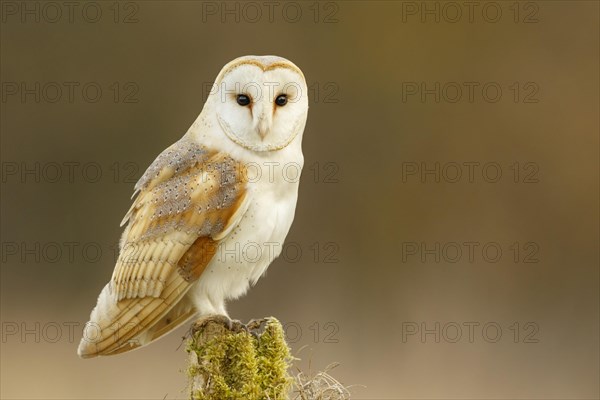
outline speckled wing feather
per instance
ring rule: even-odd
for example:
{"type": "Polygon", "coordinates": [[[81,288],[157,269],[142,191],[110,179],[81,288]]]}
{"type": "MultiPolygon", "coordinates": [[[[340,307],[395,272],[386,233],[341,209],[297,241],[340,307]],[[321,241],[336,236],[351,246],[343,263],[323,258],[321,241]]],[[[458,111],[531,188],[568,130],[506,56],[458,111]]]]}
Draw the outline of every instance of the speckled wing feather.
{"type": "Polygon", "coordinates": [[[171,317],[164,318],[183,297],[193,282],[198,279],[214,255],[219,242],[239,221],[247,208],[248,200],[245,176],[239,164],[226,154],[204,148],[185,137],[160,154],[136,185],[137,197],[122,223],[129,222],[122,236],[120,254],[111,280],[100,296],[97,307],[92,311],[91,322],[95,322],[97,334],[79,349],[82,356],[116,353],[141,345],[130,340],[150,331],[150,341],[176,326],[170,321],[192,315],[193,310],[186,306],[171,317]]]}

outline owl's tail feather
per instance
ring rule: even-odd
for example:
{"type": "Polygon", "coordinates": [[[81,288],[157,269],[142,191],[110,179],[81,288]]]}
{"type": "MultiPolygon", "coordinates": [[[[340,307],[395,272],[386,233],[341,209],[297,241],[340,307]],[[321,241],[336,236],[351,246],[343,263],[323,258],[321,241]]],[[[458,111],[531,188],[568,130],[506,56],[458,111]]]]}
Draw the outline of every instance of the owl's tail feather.
{"type": "Polygon", "coordinates": [[[139,348],[161,337],[190,319],[195,313],[194,307],[185,295],[189,289],[189,284],[178,275],[173,273],[159,297],[150,297],[116,300],[107,284],[104,288],[99,297],[97,305],[91,313],[90,320],[86,325],[83,337],[78,348],[78,355],[82,358],[117,354],[139,348]]]}

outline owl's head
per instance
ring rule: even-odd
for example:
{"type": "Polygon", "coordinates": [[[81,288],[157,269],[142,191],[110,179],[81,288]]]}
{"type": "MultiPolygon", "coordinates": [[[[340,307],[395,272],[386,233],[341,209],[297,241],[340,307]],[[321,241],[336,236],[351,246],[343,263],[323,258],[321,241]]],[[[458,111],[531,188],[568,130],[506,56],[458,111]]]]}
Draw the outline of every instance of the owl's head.
{"type": "Polygon", "coordinates": [[[217,78],[207,101],[215,112],[219,125],[230,140],[247,149],[260,152],[274,151],[284,148],[302,133],[306,122],[308,107],[308,99],[307,86],[302,72],[296,65],[284,58],[273,56],[246,56],[235,59],[223,67],[217,78]]]}

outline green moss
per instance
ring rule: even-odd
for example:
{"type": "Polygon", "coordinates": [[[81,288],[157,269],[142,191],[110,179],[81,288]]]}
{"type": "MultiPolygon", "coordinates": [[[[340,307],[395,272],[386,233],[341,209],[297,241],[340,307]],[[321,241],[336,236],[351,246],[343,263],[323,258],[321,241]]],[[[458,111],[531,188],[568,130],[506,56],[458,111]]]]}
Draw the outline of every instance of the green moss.
{"type": "Polygon", "coordinates": [[[293,381],[288,372],[292,359],[289,348],[286,343],[283,329],[280,323],[275,318],[270,318],[267,323],[265,330],[261,335],[256,348],[256,355],[258,367],[258,374],[260,387],[265,399],[285,399],[293,381]]]}
{"type": "Polygon", "coordinates": [[[192,381],[192,398],[200,400],[214,400],[237,399],[251,400],[266,399],[273,400],[286,398],[293,380],[288,373],[288,369],[291,364],[290,350],[286,343],[282,326],[275,318],[267,318],[264,333],[253,331],[257,337],[244,330],[230,331],[218,322],[209,322],[202,328],[194,332],[193,336],[188,343],[187,350],[193,357],[188,373],[192,381]]]}

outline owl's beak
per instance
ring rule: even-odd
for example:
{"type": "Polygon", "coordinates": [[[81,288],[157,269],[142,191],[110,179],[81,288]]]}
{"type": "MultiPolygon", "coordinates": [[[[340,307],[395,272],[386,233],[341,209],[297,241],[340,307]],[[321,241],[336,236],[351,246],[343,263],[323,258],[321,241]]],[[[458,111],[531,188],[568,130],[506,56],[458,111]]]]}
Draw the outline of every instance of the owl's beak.
{"type": "Polygon", "coordinates": [[[270,119],[265,112],[259,117],[258,121],[257,128],[258,133],[261,138],[263,141],[268,134],[270,129],[270,119]]]}

